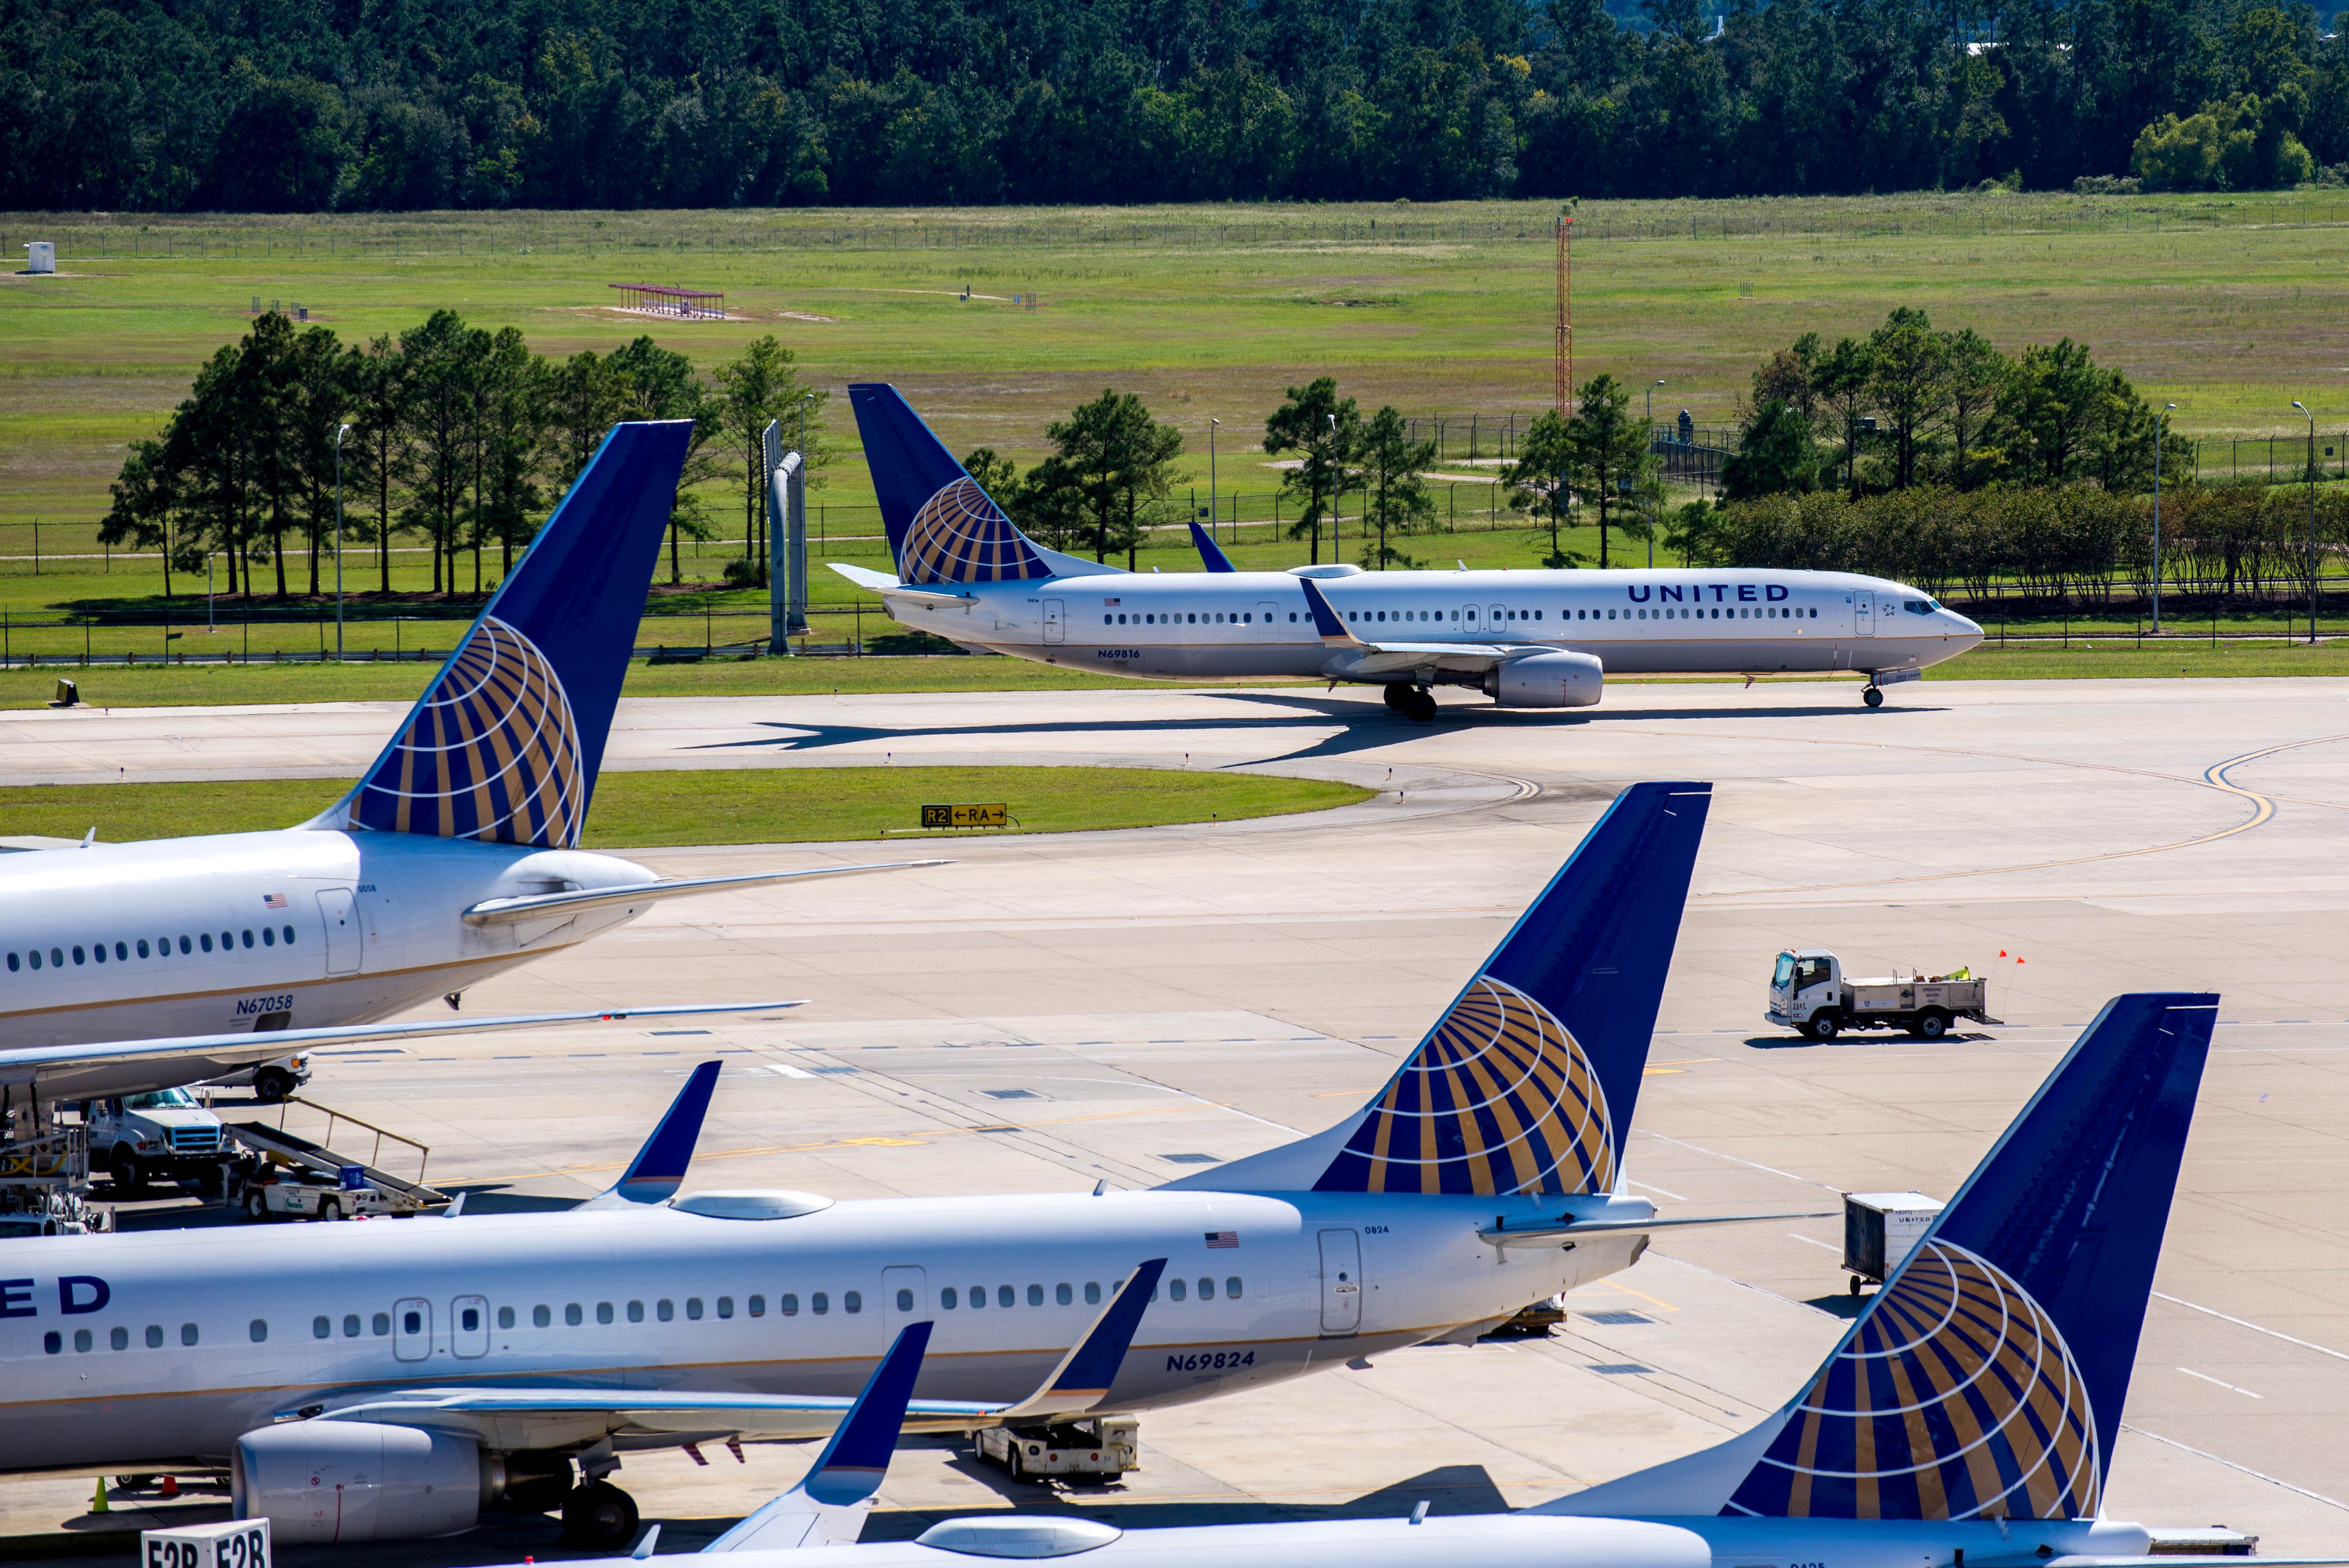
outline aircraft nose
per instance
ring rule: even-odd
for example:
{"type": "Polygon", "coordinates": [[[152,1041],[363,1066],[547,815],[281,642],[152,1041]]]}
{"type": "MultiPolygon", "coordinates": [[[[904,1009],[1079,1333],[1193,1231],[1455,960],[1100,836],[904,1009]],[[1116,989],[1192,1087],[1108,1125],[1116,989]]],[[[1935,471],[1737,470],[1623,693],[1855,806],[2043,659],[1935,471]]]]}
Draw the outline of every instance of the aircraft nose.
{"type": "Polygon", "coordinates": [[[1955,634],[1963,641],[1964,649],[1978,645],[1984,638],[1983,628],[1972,619],[1945,608],[1941,613],[1952,623],[1955,634]]]}

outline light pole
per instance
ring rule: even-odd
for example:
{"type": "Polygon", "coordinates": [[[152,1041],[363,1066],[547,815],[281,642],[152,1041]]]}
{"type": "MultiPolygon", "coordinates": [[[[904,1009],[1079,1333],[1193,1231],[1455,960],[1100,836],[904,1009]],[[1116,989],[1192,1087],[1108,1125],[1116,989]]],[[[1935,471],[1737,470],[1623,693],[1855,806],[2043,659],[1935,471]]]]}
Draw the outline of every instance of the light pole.
{"type": "Polygon", "coordinates": [[[2317,578],[2318,562],[2316,542],[2316,474],[2313,415],[2298,400],[2293,400],[2292,407],[2302,413],[2308,423],[2308,449],[2306,467],[2310,502],[2307,555],[2309,609],[2311,620],[2309,642],[2313,645],[2317,642],[2317,578]]]}
{"type": "Polygon", "coordinates": [[[1216,438],[1220,423],[1220,419],[1210,418],[1210,461],[1211,474],[1210,536],[1215,536],[1220,519],[1216,485],[1216,438]]]}
{"type": "Polygon", "coordinates": [[[1665,380],[1658,379],[1649,387],[1646,396],[1646,416],[1648,423],[1652,427],[1652,391],[1666,385],[1665,380]]]}
{"type": "Polygon", "coordinates": [[[338,424],[335,440],[336,460],[336,663],[343,662],[345,655],[344,637],[345,634],[343,562],[344,521],[342,452],[344,438],[351,428],[348,424],[338,424]]]}
{"type": "MultiPolygon", "coordinates": [[[[2160,596],[2162,567],[2160,516],[2160,473],[2166,420],[2158,416],[2154,480],[2152,592],[2152,630],[2157,636],[2161,632],[2160,611],[2160,596]]],[[[2169,402],[2165,411],[2175,411],[2177,405],[2169,402]]]]}
{"type": "Polygon", "coordinates": [[[1339,465],[1337,449],[1337,423],[1333,413],[1326,416],[1330,433],[1330,454],[1331,490],[1331,525],[1333,562],[1342,560],[1342,549],[1340,516],[1341,501],[1341,494],[1339,484],[1339,465]]]}

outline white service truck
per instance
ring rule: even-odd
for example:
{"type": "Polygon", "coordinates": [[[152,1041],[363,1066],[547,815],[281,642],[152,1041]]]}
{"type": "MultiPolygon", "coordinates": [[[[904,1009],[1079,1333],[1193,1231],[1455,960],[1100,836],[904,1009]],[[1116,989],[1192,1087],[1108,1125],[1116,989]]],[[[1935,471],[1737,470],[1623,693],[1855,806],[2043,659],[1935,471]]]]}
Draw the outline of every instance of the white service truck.
{"type": "Polygon", "coordinates": [[[1847,977],[1835,954],[1822,950],[1785,950],[1777,954],[1771,983],[1767,1020],[1820,1041],[1833,1040],[1843,1030],[1857,1028],[1901,1028],[1920,1037],[1939,1038],[1958,1017],[1995,1024],[1987,1011],[1987,982],[1962,970],[1949,975],[1855,979],[1847,977]]]}
{"type": "Polygon", "coordinates": [[[1133,1418],[1103,1417],[1030,1428],[981,1428],[974,1435],[978,1458],[1007,1469],[1015,1479],[1063,1478],[1081,1482],[1106,1482],[1138,1468],[1138,1420],[1133,1418]]]}
{"type": "Polygon", "coordinates": [[[91,1165],[107,1168],[119,1192],[139,1191],[155,1182],[193,1179],[206,1192],[218,1192],[222,1180],[222,1162],[235,1160],[237,1151],[226,1145],[222,1120],[184,1088],[176,1088],[88,1102],[83,1111],[91,1165]]]}

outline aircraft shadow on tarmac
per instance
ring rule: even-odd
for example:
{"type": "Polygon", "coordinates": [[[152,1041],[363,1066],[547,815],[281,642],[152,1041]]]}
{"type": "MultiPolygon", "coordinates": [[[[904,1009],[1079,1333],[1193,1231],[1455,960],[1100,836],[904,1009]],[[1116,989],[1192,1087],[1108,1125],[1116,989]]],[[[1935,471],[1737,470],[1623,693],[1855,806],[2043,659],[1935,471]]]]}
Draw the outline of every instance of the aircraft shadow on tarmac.
{"type": "Polygon", "coordinates": [[[765,749],[812,752],[854,746],[943,738],[970,740],[1008,739],[1023,736],[1093,736],[1112,742],[1122,737],[1157,738],[1192,734],[1256,733],[1273,738],[1293,732],[1307,742],[1281,755],[1290,759],[1344,755],[1463,726],[1512,729],[1574,727],[1591,723],[1696,719],[1844,717],[1861,719],[1880,717],[1888,712],[1930,712],[1942,710],[1915,707],[1871,710],[1841,702],[1711,707],[1697,709],[1539,711],[1460,707],[1443,707],[1435,723],[1423,725],[1356,699],[1318,698],[1270,693],[1216,693],[1224,701],[1266,711],[1178,719],[1158,717],[988,724],[884,727],[761,722],[771,736],[696,747],[700,751],[765,749]],[[1341,727],[1335,735],[1321,734],[1331,725],[1341,727]]]}
{"type": "MultiPolygon", "coordinates": [[[[1427,1501],[1433,1514],[1462,1514],[1506,1511],[1511,1507],[1481,1465],[1446,1465],[1340,1502],[1317,1506],[1236,1497],[1183,1501],[1123,1501],[1119,1491],[1097,1488],[1068,1489],[1011,1479],[1009,1473],[963,1452],[948,1465],[956,1473],[978,1482],[1030,1512],[1074,1512],[1126,1529],[1158,1528],[1215,1523],[1258,1523],[1333,1519],[1407,1517],[1418,1502],[1427,1501]],[[1081,1510],[1066,1500],[1071,1489],[1087,1500],[1081,1510]]],[[[877,1511],[867,1523],[864,1538],[868,1541],[911,1539],[938,1521],[968,1509],[877,1511]]],[[[900,1445],[962,1449],[958,1438],[908,1439],[900,1445]]]]}

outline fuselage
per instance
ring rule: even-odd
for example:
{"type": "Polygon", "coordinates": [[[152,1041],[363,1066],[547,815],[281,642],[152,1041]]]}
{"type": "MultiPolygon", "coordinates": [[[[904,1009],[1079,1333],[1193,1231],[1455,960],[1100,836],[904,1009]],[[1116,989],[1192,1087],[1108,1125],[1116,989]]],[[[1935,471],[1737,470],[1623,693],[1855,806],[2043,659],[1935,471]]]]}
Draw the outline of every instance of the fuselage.
{"type": "MultiPolygon", "coordinates": [[[[1094,1521],[1036,1518],[1038,1527],[1072,1526],[1094,1538],[1080,1549],[1087,1561],[1154,1568],[1944,1568],[1961,1554],[1981,1562],[2023,1563],[2055,1556],[2128,1557],[2143,1554],[2152,1539],[2139,1525],[2101,1521],[1927,1522],[1747,1519],[1697,1514],[1651,1518],[1578,1518],[1526,1512],[1310,1522],[1132,1530],[1112,1536],[1094,1521]]],[[[740,1553],[733,1560],[745,1568],[947,1568],[973,1561],[967,1552],[912,1541],[740,1553]]],[[[982,1528],[1011,1522],[999,1514],[984,1517],[982,1528]]],[[[946,1522],[935,1533],[948,1540],[957,1522],[946,1522]]],[[[654,1557],[652,1563],[687,1563],[687,1557],[654,1557]]]]}
{"type": "Polygon", "coordinates": [[[524,925],[469,926],[461,912],[487,899],[652,882],[649,870],[607,856],[388,832],[296,829],[43,851],[0,856],[0,1045],[30,1047],[352,1024],[385,1017],[629,919],[634,911],[609,907],[524,925]]]}
{"type": "MultiPolygon", "coordinates": [[[[1646,1243],[1639,1233],[1609,1232],[1573,1246],[1491,1246],[1475,1233],[1494,1218],[1640,1201],[1154,1191],[1140,1192],[841,1202],[781,1219],[719,1219],[665,1207],[334,1226],[61,1237],[14,1242],[0,1305],[0,1470],[222,1461],[239,1435],[294,1410],[418,1388],[636,1388],[812,1396],[854,1395],[903,1325],[936,1322],[918,1397],[1009,1403],[1025,1397],[1087,1329],[1119,1281],[1149,1258],[1170,1263],[1105,1407],[1131,1410],[1194,1400],[1505,1318],[1534,1301],[1627,1266],[1646,1243]]],[[[515,1417],[489,1446],[557,1449],[605,1436],[600,1418],[515,1417]]]]}
{"type": "MultiPolygon", "coordinates": [[[[1608,676],[1913,670],[1953,657],[1981,642],[1981,627],[1915,589],[1887,580],[1838,573],[1742,570],[1386,572],[1331,575],[1308,567],[1350,634],[1361,641],[1565,648],[1599,656],[1608,676]]],[[[1044,662],[1139,677],[1190,681],[1340,674],[1345,656],[1318,636],[1298,575],[1288,573],[1099,574],[883,593],[895,620],[964,645],[1044,662]]]]}

